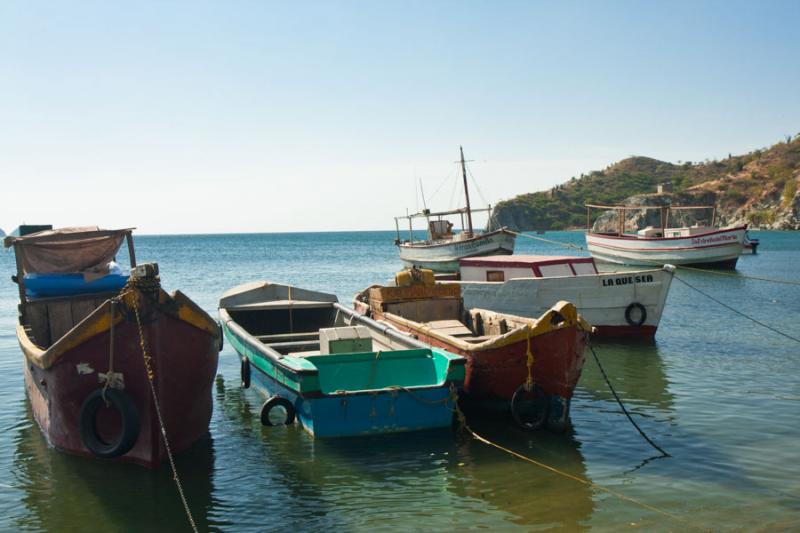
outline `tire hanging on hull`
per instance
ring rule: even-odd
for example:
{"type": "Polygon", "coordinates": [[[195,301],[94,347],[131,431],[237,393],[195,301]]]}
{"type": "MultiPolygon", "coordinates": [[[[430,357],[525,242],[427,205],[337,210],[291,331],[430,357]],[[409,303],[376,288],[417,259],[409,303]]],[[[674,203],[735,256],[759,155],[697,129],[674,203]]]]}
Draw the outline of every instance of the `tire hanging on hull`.
{"type": "Polygon", "coordinates": [[[79,415],[79,426],[81,439],[85,447],[95,456],[105,458],[114,458],[125,454],[133,447],[139,435],[140,428],[138,411],[131,397],[122,390],[109,388],[104,391],[102,388],[94,391],[83,402],[79,415]],[[108,442],[100,435],[97,429],[97,416],[100,409],[106,405],[113,406],[120,415],[122,427],[117,437],[108,442]]]}

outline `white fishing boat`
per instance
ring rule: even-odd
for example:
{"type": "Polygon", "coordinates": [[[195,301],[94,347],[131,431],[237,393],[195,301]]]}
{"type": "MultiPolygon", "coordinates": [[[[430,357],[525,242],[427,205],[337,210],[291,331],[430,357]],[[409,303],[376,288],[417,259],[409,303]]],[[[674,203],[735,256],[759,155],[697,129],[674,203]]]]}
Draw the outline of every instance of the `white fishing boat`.
{"type": "Polygon", "coordinates": [[[398,247],[401,260],[405,266],[429,269],[439,273],[454,272],[458,271],[458,262],[461,258],[481,256],[508,255],[513,254],[516,234],[504,228],[485,232],[476,232],[473,227],[472,214],[476,212],[488,212],[491,221],[491,207],[476,209],[471,209],[463,149],[460,148],[461,165],[466,203],[465,207],[447,211],[432,212],[427,208],[420,212],[395,218],[397,237],[395,243],[398,247]],[[427,238],[423,240],[414,240],[413,223],[415,219],[425,219],[427,223],[427,238]],[[453,232],[453,224],[444,217],[460,215],[462,231],[453,232]],[[400,234],[400,220],[408,220],[409,239],[402,240],[400,234]]]}
{"type": "Polygon", "coordinates": [[[747,225],[725,228],[715,227],[715,208],[711,206],[674,207],[662,206],[609,206],[587,205],[587,222],[591,221],[590,210],[594,208],[616,211],[617,216],[618,230],[614,232],[595,232],[590,226],[587,231],[586,240],[589,252],[597,261],[628,265],[652,266],[665,264],[705,266],[719,268],[734,268],[742,252],[747,225]],[[669,227],[670,212],[694,209],[712,209],[712,221],[710,226],[699,225],[676,227],[669,227]],[[660,210],[660,227],[648,226],[633,233],[625,233],[627,211],[660,210]]]}
{"type": "Polygon", "coordinates": [[[592,257],[513,255],[511,256],[464,259],[460,261],[460,280],[441,283],[459,283],[466,308],[476,307],[526,317],[537,317],[557,301],[566,300],[574,303],[580,314],[596,328],[595,334],[599,336],[652,338],[658,328],[673,276],[674,268],[671,264],[658,269],[599,273],[592,257]]]}

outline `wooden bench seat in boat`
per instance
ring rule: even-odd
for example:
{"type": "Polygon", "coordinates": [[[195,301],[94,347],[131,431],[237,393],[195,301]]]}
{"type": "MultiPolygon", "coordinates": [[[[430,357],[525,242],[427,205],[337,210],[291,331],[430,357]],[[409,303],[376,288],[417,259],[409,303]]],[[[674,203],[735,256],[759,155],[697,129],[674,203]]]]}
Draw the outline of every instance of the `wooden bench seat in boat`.
{"type": "Polygon", "coordinates": [[[264,343],[268,346],[280,352],[296,349],[303,352],[305,348],[319,348],[319,340],[299,340],[297,341],[280,342],[264,343]]]}
{"type": "Polygon", "coordinates": [[[429,328],[442,334],[460,337],[461,336],[472,336],[473,332],[458,320],[451,319],[447,320],[436,320],[425,323],[429,328]]]}
{"type": "Polygon", "coordinates": [[[306,340],[319,339],[319,333],[316,331],[312,332],[284,333],[255,336],[258,340],[264,343],[268,343],[274,341],[279,342],[291,340],[306,340]]]}

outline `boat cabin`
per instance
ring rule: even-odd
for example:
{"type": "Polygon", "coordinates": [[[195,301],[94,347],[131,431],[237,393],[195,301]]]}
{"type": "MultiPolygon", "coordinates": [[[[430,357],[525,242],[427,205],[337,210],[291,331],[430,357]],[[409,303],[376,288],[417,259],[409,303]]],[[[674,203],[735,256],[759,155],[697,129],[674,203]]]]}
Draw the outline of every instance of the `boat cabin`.
{"type": "Polygon", "coordinates": [[[532,255],[511,255],[460,259],[460,275],[461,281],[501,282],[516,278],[571,277],[585,275],[594,275],[598,273],[593,258],[589,257],[532,255]]]}
{"type": "Polygon", "coordinates": [[[637,231],[637,237],[641,239],[664,238],[674,238],[689,237],[706,234],[714,230],[714,228],[710,228],[706,226],[695,225],[690,227],[664,228],[657,228],[649,226],[637,231]]]}

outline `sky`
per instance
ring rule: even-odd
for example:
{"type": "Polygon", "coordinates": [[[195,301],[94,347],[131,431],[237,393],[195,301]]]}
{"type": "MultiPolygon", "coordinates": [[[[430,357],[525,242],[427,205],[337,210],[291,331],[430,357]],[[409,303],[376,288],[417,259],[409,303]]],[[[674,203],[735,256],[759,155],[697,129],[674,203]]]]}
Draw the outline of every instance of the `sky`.
{"type": "Polygon", "coordinates": [[[270,2],[266,1],[48,2],[6,0],[0,3],[0,227],[8,233],[22,222],[138,228],[139,234],[313,231],[394,229],[393,217],[421,207],[420,180],[428,208],[447,209],[458,205],[458,147],[463,144],[474,180],[473,206],[540,190],[636,154],[674,162],[718,158],[766,147],[800,131],[800,1],[603,1],[579,2],[446,1],[270,2]]]}

